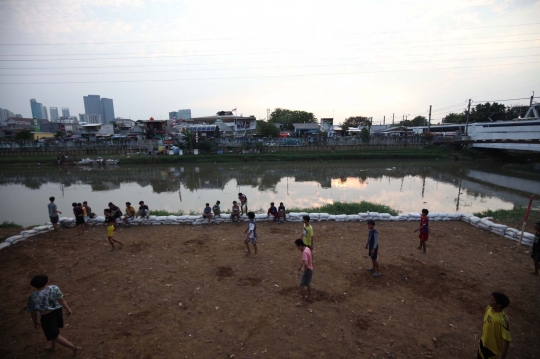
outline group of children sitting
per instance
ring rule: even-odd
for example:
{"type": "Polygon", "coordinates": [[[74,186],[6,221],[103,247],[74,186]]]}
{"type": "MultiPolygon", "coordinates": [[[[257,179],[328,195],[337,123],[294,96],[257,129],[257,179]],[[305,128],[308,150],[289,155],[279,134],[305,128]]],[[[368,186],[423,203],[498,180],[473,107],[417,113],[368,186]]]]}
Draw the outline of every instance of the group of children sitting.
{"type": "MultiPolygon", "coordinates": [[[[233,201],[230,215],[230,219],[234,222],[240,221],[240,217],[244,212],[245,207],[245,213],[248,213],[247,208],[247,198],[240,193],[239,197],[241,200],[241,205],[239,206],[237,201],[233,201]]],[[[282,222],[280,221],[286,222],[286,210],[282,201],[277,209],[272,201],[269,208],[267,212],[267,217],[273,216],[273,222],[282,222]]],[[[215,205],[211,208],[208,202],[203,211],[203,217],[208,220],[209,224],[212,217],[221,217],[220,201],[216,201],[215,205]]]]}

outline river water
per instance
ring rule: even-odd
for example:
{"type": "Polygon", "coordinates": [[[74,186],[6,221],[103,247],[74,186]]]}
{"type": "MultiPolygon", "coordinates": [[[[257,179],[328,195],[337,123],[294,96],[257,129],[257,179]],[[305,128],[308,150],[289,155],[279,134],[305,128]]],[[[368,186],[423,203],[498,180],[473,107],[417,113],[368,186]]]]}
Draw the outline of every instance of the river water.
{"type": "Polygon", "coordinates": [[[0,194],[3,204],[0,208],[0,221],[11,221],[24,225],[42,224],[48,221],[47,205],[49,196],[55,196],[58,209],[68,216],[72,216],[71,203],[87,201],[95,213],[101,214],[108,202],[113,202],[123,209],[127,200],[136,207],[141,199],[152,209],[201,213],[206,202],[213,204],[219,199],[223,208],[229,208],[239,192],[247,194],[250,210],[266,209],[270,202],[284,202],[286,207],[313,207],[336,201],[359,201],[364,200],[386,204],[402,212],[418,212],[424,207],[433,212],[475,212],[490,209],[510,209],[516,206],[526,206],[531,194],[540,195],[539,175],[507,170],[496,164],[431,161],[372,161],[253,163],[125,166],[95,167],[37,167],[0,170],[0,194]]]}

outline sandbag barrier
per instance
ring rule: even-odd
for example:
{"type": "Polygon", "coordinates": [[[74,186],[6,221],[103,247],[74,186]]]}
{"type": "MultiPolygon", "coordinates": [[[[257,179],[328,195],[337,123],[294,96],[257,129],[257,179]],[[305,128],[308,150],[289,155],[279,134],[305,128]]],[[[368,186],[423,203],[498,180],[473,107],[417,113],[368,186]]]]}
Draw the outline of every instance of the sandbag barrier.
{"type": "MultiPolygon", "coordinates": [[[[355,215],[332,215],[325,213],[291,212],[285,216],[288,222],[302,222],[303,215],[309,215],[312,222],[330,221],[341,222],[364,222],[368,220],[381,221],[420,221],[420,213],[399,214],[396,216],[386,213],[371,212],[359,213],[355,215]]],[[[488,217],[480,218],[468,213],[429,213],[429,221],[455,221],[460,220],[474,226],[514,241],[519,241],[521,231],[507,226],[491,222],[488,217]]],[[[135,218],[128,221],[131,226],[156,225],[203,225],[209,221],[200,215],[164,216],[156,216],[152,215],[147,218],[135,218]]],[[[23,231],[18,235],[10,237],[0,244],[0,250],[33,236],[53,230],[52,223],[23,231]]],[[[75,228],[75,219],[68,217],[60,217],[59,222],[63,227],[75,228]]],[[[86,222],[91,226],[105,226],[105,217],[99,216],[86,222]]],[[[221,216],[212,218],[211,223],[232,223],[228,213],[221,216]]],[[[535,235],[524,231],[522,244],[532,246],[535,235]]],[[[264,214],[256,214],[255,219],[259,222],[265,221],[270,222],[274,220],[273,216],[268,217],[264,214]]],[[[245,214],[240,217],[240,221],[247,222],[249,218],[245,214]]]]}

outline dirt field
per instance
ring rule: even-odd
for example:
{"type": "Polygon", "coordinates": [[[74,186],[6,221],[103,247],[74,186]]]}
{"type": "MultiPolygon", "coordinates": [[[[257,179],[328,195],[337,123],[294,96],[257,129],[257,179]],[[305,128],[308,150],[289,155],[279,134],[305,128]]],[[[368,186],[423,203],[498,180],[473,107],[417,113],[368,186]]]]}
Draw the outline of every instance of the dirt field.
{"type": "Polygon", "coordinates": [[[381,278],[373,278],[366,270],[369,264],[364,247],[367,231],[364,223],[314,222],[315,239],[313,287],[316,301],[307,307],[297,309],[300,253],[292,242],[300,235],[301,223],[258,223],[259,257],[245,257],[242,236],[246,224],[224,224],[217,226],[159,226],[118,229],[115,237],[126,242],[124,249],[110,254],[104,227],[94,228],[84,237],[77,237],[73,228],[32,238],[0,252],[0,297],[1,303],[0,358],[68,358],[72,352],[62,347],[56,354],[45,353],[46,342],[42,330],[34,330],[25,308],[27,296],[32,292],[29,282],[33,275],[44,273],[62,290],[74,313],[61,334],[83,348],[78,355],[82,358],[453,358],[475,358],[485,308],[492,291],[505,291],[512,301],[506,312],[510,319],[513,338],[508,358],[540,358],[540,278],[530,275],[532,265],[527,246],[517,253],[513,242],[460,222],[432,222],[427,256],[418,252],[414,222],[379,222],[381,278]]]}

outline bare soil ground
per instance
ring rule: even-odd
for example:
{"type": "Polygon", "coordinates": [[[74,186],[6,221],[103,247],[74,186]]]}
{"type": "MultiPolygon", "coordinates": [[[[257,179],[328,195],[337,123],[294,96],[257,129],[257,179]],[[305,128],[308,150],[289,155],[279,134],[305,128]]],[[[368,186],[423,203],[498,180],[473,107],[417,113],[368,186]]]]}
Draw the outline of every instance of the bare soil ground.
{"type": "Polygon", "coordinates": [[[518,252],[513,242],[460,222],[432,222],[427,256],[418,251],[414,222],[379,222],[381,278],[374,278],[365,270],[370,263],[364,246],[367,233],[365,224],[350,222],[314,222],[314,274],[313,278],[314,302],[307,307],[297,308],[300,253],[292,242],[300,235],[301,223],[258,223],[259,257],[244,257],[243,233],[246,224],[224,224],[217,226],[163,226],[119,228],[115,236],[127,244],[122,250],[110,254],[104,227],[92,228],[86,236],[77,237],[74,228],[34,237],[0,252],[0,318],[0,358],[67,358],[72,353],[64,347],[54,354],[43,351],[46,345],[42,330],[34,330],[25,308],[27,296],[32,292],[29,282],[33,275],[45,273],[63,292],[74,313],[60,333],[82,348],[80,358],[470,358],[475,357],[485,309],[492,291],[503,291],[511,298],[511,306],[505,310],[510,319],[513,338],[508,358],[540,358],[539,278],[531,275],[532,263],[526,246],[518,252]]]}

